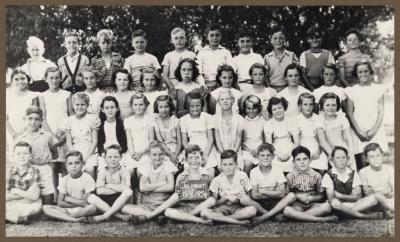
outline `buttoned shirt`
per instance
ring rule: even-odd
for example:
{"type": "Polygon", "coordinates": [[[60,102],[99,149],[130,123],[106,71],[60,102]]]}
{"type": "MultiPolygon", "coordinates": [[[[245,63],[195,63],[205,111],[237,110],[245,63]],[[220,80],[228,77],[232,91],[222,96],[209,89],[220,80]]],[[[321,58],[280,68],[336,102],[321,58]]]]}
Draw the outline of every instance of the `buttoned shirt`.
{"type": "Polygon", "coordinates": [[[101,169],[97,175],[96,188],[103,187],[107,184],[121,184],[125,185],[129,187],[131,186],[131,178],[129,170],[120,167],[118,170],[113,171],[106,167],[105,169],[101,169]]]}
{"type": "Polygon", "coordinates": [[[321,184],[322,179],[321,175],[317,172],[310,168],[307,169],[307,170],[303,172],[299,172],[296,168],[293,172],[289,173],[286,177],[289,190],[293,192],[311,192],[320,193],[324,191],[321,184]]]}
{"type": "Polygon", "coordinates": [[[7,182],[6,186],[8,191],[9,191],[14,188],[20,189],[24,191],[28,190],[31,186],[35,184],[39,184],[40,180],[40,174],[37,168],[34,168],[32,165],[28,164],[27,168],[24,173],[21,174],[21,172],[19,168],[15,166],[11,167],[8,173],[7,182]]]}
{"type": "Polygon", "coordinates": [[[52,160],[52,154],[50,149],[56,142],[55,138],[54,138],[48,133],[40,129],[39,131],[33,134],[32,135],[27,132],[26,131],[22,133],[16,138],[15,143],[22,141],[26,142],[30,144],[32,148],[32,157],[31,164],[38,165],[42,165],[46,164],[52,160]]]}

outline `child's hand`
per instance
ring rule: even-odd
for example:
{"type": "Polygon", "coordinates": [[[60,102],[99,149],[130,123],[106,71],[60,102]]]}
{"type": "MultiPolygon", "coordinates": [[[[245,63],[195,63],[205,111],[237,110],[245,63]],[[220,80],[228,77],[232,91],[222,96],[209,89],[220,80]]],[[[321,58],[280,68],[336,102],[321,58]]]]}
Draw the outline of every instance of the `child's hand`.
{"type": "Polygon", "coordinates": [[[169,157],[171,162],[172,162],[176,165],[178,162],[178,157],[174,154],[176,153],[171,153],[169,157]]]}
{"type": "Polygon", "coordinates": [[[225,198],[228,198],[226,199],[232,203],[235,203],[238,199],[238,197],[234,195],[229,195],[225,198]]]}
{"type": "Polygon", "coordinates": [[[10,190],[10,194],[15,195],[19,195],[19,189],[15,188],[13,188],[10,190]]]}
{"type": "Polygon", "coordinates": [[[366,130],[366,135],[367,137],[365,138],[368,138],[368,141],[372,139],[376,134],[376,132],[372,129],[367,131],[366,130]]]}
{"type": "Polygon", "coordinates": [[[309,204],[310,203],[310,199],[307,193],[299,193],[297,194],[296,195],[297,199],[301,202],[305,204],[309,204]]]}

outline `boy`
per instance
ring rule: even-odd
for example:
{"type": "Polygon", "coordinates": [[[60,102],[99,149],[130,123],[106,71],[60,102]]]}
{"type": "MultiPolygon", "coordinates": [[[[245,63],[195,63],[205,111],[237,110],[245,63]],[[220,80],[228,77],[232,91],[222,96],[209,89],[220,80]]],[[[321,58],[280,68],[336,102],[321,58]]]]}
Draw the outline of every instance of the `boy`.
{"type": "Polygon", "coordinates": [[[178,66],[179,62],[183,59],[188,58],[193,60],[197,57],[195,53],[186,49],[186,33],[184,29],[178,27],[171,30],[171,41],[175,48],[175,50],[167,53],[164,58],[162,62],[163,70],[163,77],[166,82],[166,84],[170,84],[174,87],[179,83],[174,74],[175,70],[178,66]]]}
{"type": "Polygon", "coordinates": [[[209,188],[212,193],[212,197],[216,200],[216,207],[213,209],[204,208],[201,212],[201,217],[208,220],[213,220],[226,223],[239,224],[249,224],[249,219],[255,216],[258,211],[262,213],[267,213],[267,211],[261,207],[262,206],[250,198],[249,194],[251,187],[247,174],[237,169],[237,155],[235,151],[231,150],[226,150],[221,153],[221,174],[213,179],[209,188]]]}
{"type": "Polygon", "coordinates": [[[204,83],[211,92],[216,88],[216,81],[217,67],[226,64],[234,67],[233,59],[230,51],[220,45],[221,39],[221,29],[219,25],[214,24],[207,27],[206,32],[207,38],[209,45],[207,45],[199,52],[197,57],[199,65],[199,71],[201,75],[204,79],[205,83],[204,83]]]}
{"type": "Polygon", "coordinates": [[[274,146],[268,143],[262,143],[257,149],[257,158],[259,162],[259,165],[251,170],[250,175],[250,182],[253,187],[251,194],[252,198],[264,207],[268,212],[252,219],[253,224],[257,224],[262,223],[283,210],[287,206],[296,200],[294,193],[288,193],[285,183],[286,183],[286,179],[281,168],[272,165],[275,150],[274,146]]]}
{"type": "Polygon", "coordinates": [[[31,164],[40,171],[40,181],[39,185],[42,202],[44,204],[54,204],[54,195],[55,191],[53,179],[53,172],[49,164],[53,158],[53,154],[57,154],[56,147],[59,143],[57,139],[53,137],[47,132],[43,131],[41,128],[43,121],[43,112],[38,106],[31,106],[26,109],[24,118],[26,126],[25,130],[16,137],[15,142],[16,143],[23,141],[31,145],[32,149],[32,155],[31,164]]]}
{"type": "Polygon", "coordinates": [[[104,214],[88,218],[90,223],[97,223],[108,220],[113,216],[120,220],[127,222],[129,218],[129,216],[120,213],[121,209],[132,199],[133,193],[131,189],[131,176],[129,170],[125,168],[121,168],[120,163],[122,156],[122,151],[120,146],[116,144],[108,146],[105,150],[105,160],[107,167],[106,167],[98,172],[96,184],[96,191],[97,195],[92,195],[88,198],[88,202],[96,206],[98,210],[102,211],[104,214]]]}
{"type": "Polygon", "coordinates": [[[379,144],[375,143],[369,143],[364,149],[363,154],[370,165],[360,170],[360,174],[362,185],[363,190],[366,195],[374,195],[378,202],[381,208],[384,210],[385,216],[389,217],[393,217],[394,209],[394,171],[393,167],[382,163],[383,163],[383,152],[379,144]]]}
{"type": "Polygon", "coordinates": [[[283,212],[286,217],[302,221],[318,222],[335,221],[339,218],[335,216],[329,216],[323,217],[331,212],[331,208],[324,195],[324,190],[321,185],[322,178],[320,174],[309,167],[310,159],[310,151],[305,147],[299,146],[293,149],[292,153],[295,170],[286,176],[288,188],[290,192],[294,193],[296,200],[285,208],[283,212]]]}
{"type": "Polygon", "coordinates": [[[251,66],[255,63],[264,63],[261,55],[257,53],[252,52],[252,45],[253,47],[252,37],[249,32],[241,31],[238,36],[238,44],[240,51],[239,55],[235,56],[233,59],[235,66],[236,72],[238,76],[238,83],[241,90],[249,87],[252,83],[251,78],[249,74],[249,70],[251,66]]]}
{"type": "Polygon", "coordinates": [[[318,27],[311,27],[307,32],[307,40],[310,46],[310,49],[303,52],[300,56],[300,63],[299,63],[303,70],[303,77],[305,86],[311,91],[321,86],[323,82],[321,75],[321,71],[324,66],[329,63],[333,64],[335,63],[334,58],[331,52],[321,48],[322,40],[322,33],[318,27]]]}
{"type": "Polygon", "coordinates": [[[140,81],[140,76],[142,69],[149,68],[160,71],[161,67],[156,57],[146,52],[147,39],[147,35],[144,31],[139,29],[132,33],[132,45],[135,51],[135,53],[127,58],[124,65],[124,69],[127,69],[131,74],[133,78],[133,85],[132,90],[141,90],[140,81]]]}
{"type": "Polygon", "coordinates": [[[64,46],[68,52],[63,56],[58,59],[57,64],[62,74],[61,85],[62,89],[69,91],[73,94],[80,91],[84,91],[84,84],[82,78],[78,75],[84,66],[89,66],[89,61],[88,57],[78,52],[79,42],[79,38],[76,32],[67,31],[64,36],[64,46]]]}
{"type": "Polygon", "coordinates": [[[7,173],[6,184],[6,212],[5,216],[7,221],[18,224],[28,224],[30,216],[40,213],[42,204],[41,202],[39,185],[40,181],[40,175],[38,169],[33,167],[30,163],[32,156],[32,147],[26,142],[17,142],[14,147],[12,156],[13,160],[13,164],[7,173]]]}
{"type": "Polygon", "coordinates": [[[69,151],[66,156],[66,167],[69,174],[61,178],[58,188],[59,193],[57,205],[43,205],[43,213],[49,217],[62,221],[71,222],[87,222],[87,216],[93,215],[96,211],[96,206],[88,203],[88,197],[95,191],[95,182],[90,175],[82,171],[84,163],[82,154],[78,151],[69,151]]]}
{"type": "Polygon", "coordinates": [[[379,218],[380,213],[364,213],[361,211],[365,211],[373,207],[378,203],[374,195],[370,195],[366,197],[362,198],[361,189],[361,181],[357,172],[350,169],[347,165],[349,161],[348,151],[343,147],[337,146],[332,149],[332,160],[334,167],[326,172],[322,180],[322,185],[326,190],[327,197],[330,202],[333,209],[349,217],[362,219],[379,218]]]}
{"type": "Polygon", "coordinates": [[[264,61],[268,71],[267,76],[270,82],[270,86],[279,92],[288,86],[287,80],[284,77],[284,72],[286,68],[289,64],[298,63],[298,59],[296,55],[292,52],[285,49],[286,35],[282,28],[277,28],[271,32],[270,41],[274,49],[264,57],[264,61]]]}

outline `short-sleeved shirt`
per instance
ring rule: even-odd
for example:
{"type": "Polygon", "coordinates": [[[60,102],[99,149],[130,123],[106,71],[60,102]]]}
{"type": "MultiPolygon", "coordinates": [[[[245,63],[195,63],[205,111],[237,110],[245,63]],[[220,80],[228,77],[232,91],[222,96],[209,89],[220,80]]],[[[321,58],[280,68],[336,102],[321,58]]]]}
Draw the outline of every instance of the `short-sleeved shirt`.
{"type": "Polygon", "coordinates": [[[93,178],[88,174],[84,172],[83,172],[81,176],[77,178],[72,178],[69,174],[61,178],[58,188],[59,192],[67,195],[72,197],[76,199],[83,199],[84,195],[95,191],[95,182],[93,178]]]}
{"type": "Polygon", "coordinates": [[[346,130],[346,129],[350,128],[350,124],[345,115],[343,114],[338,114],[336,118],[336,119],[331,120],[327,120],[323,115],[321,116],[322,120],[323,128],[325,131],[330,130],[336,129],[342,131],[346,130]]]}
{"type": "Polygon", "coordinates": [[[110,95],[114,97],[117,99],[119,105],[120,113],[120,117],[122,120],[125,119],[133,114],[133,110],[131,104],[131,99],[134,93],[133,91],[128,91],[122,93],[118,92],[115,92],[110,95]]]}
{"type": "MultiPolygon", "coordinates": [[[[391,184],[394,184],[394,171],[393,167],[385,164],[382,164],[382,168],[378,171],[374,170],[369,166],[365,167],[364,168],[360,170],[360,176],[362,180],[364,186],[371,186],[375,193],[376,192],[390,191],[390,188],[391,184]]],[[[394,192],[392,189],[392,193],[394,192]]]]}
{"type": "Polygon", "coordinates": [[[300,173],[299,171],[295,170],[287,175],[286,177],[289,190],[293,192],[311,192],[320,193],[324,191],[324,190],[321,183],[322,179],[321,175],[317,172],[310,168],[306,171],[300,173]]]}
{"type": "Polygon", "coordinates": [[[55,63],[49,60],[42,57],[38,62],[32,60],[30,57],[27,61],[21,68],[24,71],[31,77],[32,81],[35,81],[44,80],[44,74],[47,68],[52,67],[57,67],[55,63]]]}
{"type": "Polygon", "coordinates": [[[318,103],[319,103],[320,98],[326,93],[331,92],[335,94],[340,98],[341,102],[345,100],[347,97],[345,93],[345,89],[341,87],[334,85],[332,86],[322,86],[318,88],[313,91],[313,94],[315,98],[315,102],[318,103]]]}
{"type": "Polygon", "coordinates": [[[197,58],[199,66],[199,71],[204,77],[205,81],[215,81],[218,67],[226,64],[234,67],[234,62],[230,51],[225,48],[221,46],[214,50],[213,50],[207,45],[198,53],[197,58]]]}
{"type": "MultiPolygon", "coordinates": [[[[334,166],[331,171],[333,173],[332,174],[336,175],[336,179],[344,183],[346,183],[350,177],[350,176],[353,171],[349,168],[347,166],[344,174],[340,174],[338,173],[336,168],[334,166]]],[[[334,183],[332,179],[328,173],[324,173],[326,174],[324,175],[321,183],[323,188],[330,189],[334,189],[334,183]]],[[[359,175],[356,171],[354,174],[352,186],[352,189],[359,189],[361,185],[361,180],[359,175]]]]}
{"type": "Polygon", "coordinates": [[[48,90],[42,93],[41,94],[44,100],[46,108],[46,119],[50,129],[51,129],[54,134],[59,128],[61,121],[62,121],[68,117],[68,112],[67,101],[71,94],[69,91],[67,91],[60,89],[60,90],[56,92],[52,92],[48,90]]]}
{"type": "MultiPolygon", "coordinates": [[[[239,113],[239,104],[238,102],[239,100],[242,96],[242,92],[234,88],[229,88],[235,99],[234,103],[232,107],[232,111],[235,113],[239,113]]],[[[219,94],[220,96],[221,91],[225,90],[228,88],[220,87],[211,92],[211,96],[217,101],[216,105],[216,109],[215,113],[217,114],[221,114],[221,107],[218,102],[219,94]]]]}
{"type": "Polygon", "coordinates": [[[249,179],[246,173],[243,172],[239,170],[236,170],[235,172],[231,183],[225,175],[223,172],[212,180],[209,188],[212,193],[216,193],[220,195],[218,196],[225,197],[231,195],[240,195],[245,194],[252,189],[249,179]]]}
{"type": "Polygon", "coordinates": [[[87,92],[87,90],[83,91],[88,95],[89,99],[89,105],[87,109],[87,112],[91,114],[98,115],[99,116],[101,103],[103,99],[106,95],[106,93],[105,93],[99,89],[97,89],[93,92],[87,92]]]}
{"type": "Polygon", "coordinates": [[[159,141],[163,143],[169,149],[174,152],[175,152],[175,147],[178,141],[177,138],[177,130],[179,123],[179,119],[172,115],[170,121],[169,119],[168,127],[164,126],[161,119],[158,117],[155,118],[154,126],[156,133],[157,133],[161,136],[159,141]]]}
{"type": "MultiPolygon", "coordinates": [[[[187,169],[177,176],[175,186],[175,191],[178,195],[181,200],[183,196],[183,194],[187,190],[184,184],[187,181],[196,181],[195,179],[191,179],[190,174],[188,169],[187,169]]],[[[210,196],[209,188],[211,181],[211,180],[205,169],[200,169],[201,178],[197,180],[199,180],[205,184],[206,185],[206,189],[204,189],[205,194],[203,194],[205,198],[210,196]]],[[[194,196],[198,197],[198,193],[197,196],[195,194],[194,196]]]]}
{"type": "Polygon", "coordinates": [[[10,89],[6,89],[6,112],[8,116],[10,124],[17,133],[21,132],[25,129],[26,125],[24,118],[26,109],[33,104],[33,100],[41,94],[37,92],[26,91],[23,96],[13,92],[12,88],[10,89]]]}
{"type": "Polygon", "coordinates": [[[284,77],[284,72],[286,68],[289,64],[296,63],[298,63],[298,59],[296,55],[292,52],[287,50],[284,50],[284,52],[282,56],[278,58],[273,50],[272,52],[271,52],[267,54],[264,58],[265,64],[267,68],[268,72],[269,81],[272,86],[283,86],[287,85],[287,82],[284,77]]]}
{"type": "Polygon", "coordinates": [[[30,144],[32,148],[32,155],[31,164],[36,165],[42,165],[46,164],[52,160],[52,156],[51,149],[50,149],[57,141],[49,134],[51,133],[46,132],[41,129],[32,136],[26,132],[26,131],[22,133],[16,138],[15,143],[21,142],[22,141],[26,142],[30,144]]]}
{"type": "Polygon", "coordinates": [[[340,68],[344,68],[345,72],[345,80],[352,86],[359,83],[358,79],[353,76],[353,68],[357,61],[371,61],[369,55],[360,52],[355,55],[347,53],[339,57],[337,63],[338,61],[338,67],[340,68]]]}
{"type": "Polygon", "coordinates": [[[154,55],[147,53],[145,53],[141,55],[134,54],[128,57],[125,62],[124,67],[124,69],[126,69],[130,72],[132,76],[135,81],[139,80],[141,71],[144,69],[149,68],[156,70],[161,69],[161,67],[157,59],[154,55]]]}
{"type": "Polygon", "coordinates": [[[236,143],[236,139],[238,134],[243,131],[243,126],[244,122],[243,118],[239,114],[233,113],[232,116],[231,120],[227,120],[223,119],[221,115],[217,114],[216,113],[213,117],[215,130],[219,130],[219,134],[224,150],[229,149],[234,149],[236,143]]]}
{"type": "Polygon", "coordinates": [[[281,184],[285,183],[286,179],[282,170],[280,167],[272,166],[270,172],[266,175],[263,174],[260,169],[260,166],[257,166],[250,171],[250,182],[253,187],[264,188],[275,188],[281,184]]]}
{"type": "Polygon", "coordinates": [[[135,115],[129,117],[124,120],[124,125],[126,132],[130,132],[131,135],[133,140],[133,144],[135,151],[136,152],[140,153],[145,151],[148,147],[150,142],[150,130],[153,128],[154,124],[154,120],[151,115],[146,114],[144,118],[142,119],[137,118],[135,115]]]}
{"type": "Polygon", "coordinates": [[[180,119],[181,128],[181,132],[183,133],[187,133],[187,134],[189,138],[189,143],[192,144],[196,144],[198,145],[204,150],[207,145],[208,141],[207,139],[208,135],[207,132],[210,130],[215,128],[214,123],[212,116],[207,113],[203,112],[202,111],[199,118],[191,118],[190,114],[188,114],[184,116],[180,119]]]}
{"type": "Polygon", "coordinates": [[[110,67],[108,68],[100,53],[98,55],[91,59],[91,66],[97,70],[99,75],[99,80],[97,80],[97,86],[100,88],[109,87],[113,85],[112,78],[113,73],[118,69],[122,68],[124,65],[124,60],[122,57],[119,53],[112,52],[111,56],[111,60],[110,67]]]}
{"type": "Polygon", "coordinates": [[[256,117],[257,118],[251,119],[247,116],[244,118],[243,129],[244,130],[242,144],[249,148],[249,149],[256,150],[259,145],[263,142],[263,128],[266,121],[264,120],[262,116],[258,116],[256,117]]]}
{"type": "Polygon", "coordinates": [[[6,189],[9,191],[14,188],[20,189],[24,191],[27,191],[32,185],[41,183],[40,182],[40,173],[38,169],[29,164],[28,165],[26,170],[22,175],[19,169],[15,166],[11,167],[7,173],[7,178],[6,189]]]}
{"type": "Polygon", "coordinates": [[[241,53],[233,58],[234,63],[239,82],[244,80],[248,80],[252,78],[250,76],[249,74],[249,70],[252,65],[256,63],[260,63],[263,64],[263,59],[261,55],[257,53],[251,52],[247,54],[244,54],[241,53]]]}
{"type": "Polygon", "coordinates": [[[196,58],[196,54],[195,53],[191,51],[185,50],[182,52],[178,52],[175,50],[170,52],[169,52],[165,55],[161,65],[164,66],[168,66],[169,74],[168,78],[171,79],[176,79],[175,74],[176,73],[174,73],[179,64],[182,59],[188,58],[193,60],[196,58]]]}
{"type": "Polygon", "coordinates": [[[112,171],[106,167],[104,168],[106,169],[102,169],[98,172],[97,177],[96,184],[96,188],[103,187],[107,184],[118,184],[116,185],[122,184],[131,187],[131,176],[129,170],[124,168],[121,168],[116,171],[112,171]]]}
{"type": "Polygon", "coordinates": [[[279,92],[279,95],[285,98],[288,102],[288,106],[285,115],[289,117],[293,117],[300,113],[300,111],[298,105],[298,100],[299,96],[303,93],[307,93],[312,94],[310,91],[301,86],[298,86],[298,90],[296,94],[294,95],[290,92],[289,91],[289,87],[286,88],[279,92]]]}

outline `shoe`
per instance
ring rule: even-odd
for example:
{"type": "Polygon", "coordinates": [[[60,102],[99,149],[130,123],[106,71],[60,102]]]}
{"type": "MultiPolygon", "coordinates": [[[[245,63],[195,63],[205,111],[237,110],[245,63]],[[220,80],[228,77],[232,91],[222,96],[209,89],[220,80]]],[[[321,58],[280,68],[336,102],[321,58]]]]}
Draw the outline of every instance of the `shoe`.
{"type": "Polygon", "coordinates": [[[157,217],[157,221],[158,225],[163,225],[167,223],[167,217],[163,215],[161,215],[157,217]]]}

